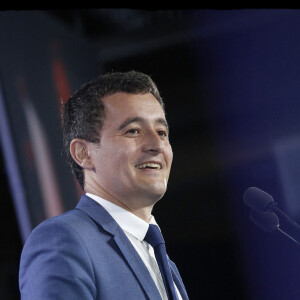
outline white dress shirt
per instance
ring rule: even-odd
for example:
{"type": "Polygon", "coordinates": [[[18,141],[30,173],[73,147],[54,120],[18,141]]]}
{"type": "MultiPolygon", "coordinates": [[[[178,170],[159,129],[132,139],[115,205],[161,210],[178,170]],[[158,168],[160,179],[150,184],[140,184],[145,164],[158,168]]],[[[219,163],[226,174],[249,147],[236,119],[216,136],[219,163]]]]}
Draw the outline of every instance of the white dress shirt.
{"type": "MultiPolygon", "coordinates": [[[[102,206],[114,219],[123,230],[126,235],[134,247],[144,263],[147,268],[157,287],[163,300],[168,300],[162,277],[160,272],[159,267],[156,261],[153,247],[151,245],[144,241],[145,236],[148,230],[149,224],[154,224],[158,226],[153,215],[148,223],[146,222],[132,213],[126,210],[121,207],[116,205],[111,202],[104,199],[96,195],[90,193],[86,193],[86,195],[94,200],[102,206]]],[[[179,300],[182,300],[181,296],[175,284],[174,284],[179,300]]]]}

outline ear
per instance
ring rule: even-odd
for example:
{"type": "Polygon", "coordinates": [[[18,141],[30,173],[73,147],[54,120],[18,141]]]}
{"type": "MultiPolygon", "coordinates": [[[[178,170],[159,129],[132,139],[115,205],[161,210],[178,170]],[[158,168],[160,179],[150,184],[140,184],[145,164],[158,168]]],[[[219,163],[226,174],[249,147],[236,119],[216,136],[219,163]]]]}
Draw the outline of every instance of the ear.
{"type": "Polygon", "coordinates": [[[71,141],[70,146],[70,153],[75,162],[84,169],[88,169],[90,170],[94,168],[94,166],[88,152],[88,146],[89,142],[86,141],[81,139],[76,138],[71,141]]]}

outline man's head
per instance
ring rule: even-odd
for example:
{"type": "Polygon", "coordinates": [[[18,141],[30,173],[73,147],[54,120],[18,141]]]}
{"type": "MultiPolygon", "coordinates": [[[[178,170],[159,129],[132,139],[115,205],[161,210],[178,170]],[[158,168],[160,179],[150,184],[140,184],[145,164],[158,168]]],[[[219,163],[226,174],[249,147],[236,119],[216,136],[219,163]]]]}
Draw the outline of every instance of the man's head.
{"type": "Polygon", "coordinates": [[[99,77],[81,87],[64,105],[63,116],[63,129],[65,150],[73,171],[82,187],[100,184],[107,194],[115,192],[121,194],[121,189],[126,190],[130,193],[130,188],[136,185],[152,186],[154,193],[164,193],[172,161],[172,151],[168,139],[168,130],[164,112],[164,106],[156,86],[149,76],[138,72],[132,71],[124,73],[110,73],[99,77]],[[145,162],[155,162],[159,165],[140,165],[145,162]],[[158,169],[149,169],[153,167],[158,169]],[[160,180],[159,176],[164,179],[160,180]]]}

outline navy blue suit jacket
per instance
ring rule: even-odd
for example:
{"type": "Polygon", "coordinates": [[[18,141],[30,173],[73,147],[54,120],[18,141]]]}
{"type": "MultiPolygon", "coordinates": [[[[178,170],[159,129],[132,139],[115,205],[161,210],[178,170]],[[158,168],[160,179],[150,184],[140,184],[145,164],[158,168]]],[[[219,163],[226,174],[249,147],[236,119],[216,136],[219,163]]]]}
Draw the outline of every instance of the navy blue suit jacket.
{"type": "MultiPolygon", "coordinates": [[[[59,216],[46,220],[35,228],[25,243],[21,256],[19,278],[19,284],[22,300],[57,300],[61,299],[76,300],[87,300],[91,299],[108,300],[118,300],[123,299],[134,300],[146,299],[157,300],[162,299],[149,272],[143,262],[123,231],[111,216],[95,201],[84,195],[81,199],[76,208],[59,216]]],[[[188,299],[185,288],[175,264],[169,260],[174,280],[184,300],[188,299]]]]}

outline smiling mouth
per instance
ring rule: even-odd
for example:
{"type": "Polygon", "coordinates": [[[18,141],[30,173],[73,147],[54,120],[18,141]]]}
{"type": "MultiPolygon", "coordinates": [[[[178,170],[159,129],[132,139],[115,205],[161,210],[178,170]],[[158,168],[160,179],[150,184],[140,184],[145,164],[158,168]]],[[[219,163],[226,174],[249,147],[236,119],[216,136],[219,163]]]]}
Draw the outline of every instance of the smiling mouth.
{"type": "Polygon", "coordinates": [[[146,162],[148,163],[143,163],[135,166],[136,168],[141,169],[153,169],[158,170],[162,168],[161,164],[157,163],[146,162]]]}

